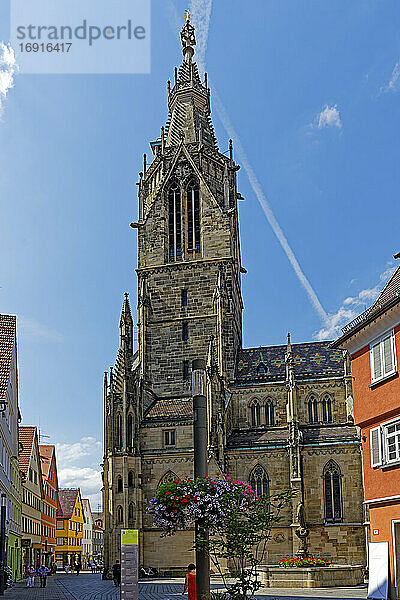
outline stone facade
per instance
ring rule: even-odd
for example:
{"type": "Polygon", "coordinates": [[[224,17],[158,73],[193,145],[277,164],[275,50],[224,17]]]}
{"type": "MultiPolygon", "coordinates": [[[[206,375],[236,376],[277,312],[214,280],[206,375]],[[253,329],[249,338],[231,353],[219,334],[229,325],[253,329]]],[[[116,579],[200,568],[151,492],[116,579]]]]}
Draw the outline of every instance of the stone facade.
{"type": "Polygon", "coordinates": [[[191,475],[193,471],[193,427],[190,372],[191,360],[203,357],[207,362],[210,474],[228,472],[255,485],[260,493],[278,493],[292,488],[298,495],[282,515],[282,521],[274,529],[267,556],[270,563],[299,549],[295,533],[298,503],[304,503],[310,535],[310,550],[346,564],[364,564],[364,536],[360,441],[352,420],[351,381],[347,360],[340,351],[332,350],[326,341],[291,345],[290,338],[281,346],[244,349],[242,345],[242,316],[241,277],[245,271],[241,265],[237,202],[240,197],[236,175],[239,168],[233,158],[232,143],[227,156],[219,152],[210,117],[210,93],[206,81],[202,82],[193,58],[193,33],[188,22],[182,32],[184,59],[172,86],[168,84],[169,119],[158,140],[151,143],[154,156],[150,166],[145,158],[139,184],[139,221],[130,225],[138,231],[138,351],[133,350],[133,321],[127,294],[124,300],[120,323],[120,343],[115,366],[104,376],[104,446],[103,489],[105,564],[107,569],[119,555],[120,528],[139,528],[140,563],[166,571],[180,570],[192,560],[193,531],[186,530],[169,539],[161,538],[145,509],[163,477],[191,475]]]}

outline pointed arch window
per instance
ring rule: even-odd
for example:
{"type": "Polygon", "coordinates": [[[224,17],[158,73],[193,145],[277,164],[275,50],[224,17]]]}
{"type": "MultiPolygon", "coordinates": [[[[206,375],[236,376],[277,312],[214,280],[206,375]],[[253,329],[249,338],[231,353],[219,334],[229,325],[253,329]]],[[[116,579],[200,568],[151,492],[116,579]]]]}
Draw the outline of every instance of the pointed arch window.
{"type": "Polygon", "coordinates": [[[340,468],[338,464],[331,459],[325,466],[323,475],[324,481],[325,518],[327,522],[341,522],[343,513],[342,508],[342,497],[341,480],[342,476],[340,468]]]}
{"type": "Polygon", "coordinates": [[[250,475],[249,480],[250,485],[255,492],[260,496],[269,496],[269,479],[266,470],[262,466],[258,465],[253,469],[250,475]]]}
{"type": "Polygon", "coordinates": [[[133,487],[134,485],[134,475],[133,471],[129,471],[128,476],[128,487],[133,487]]]}
{"type": "Polygon", "coordinates": [[[123,510],[122,506],[119,505],[117,508],[117,523],[123,523],[123,510]]]}
{"type": "Polygon", "coordinates": [[[117,492],[120,493],[123,491],[123,481],[121,476],[120,475],[117,479],[117,492]]]}
{"type": "Polygon", "coordinates": [[[325,396],[322,403],[322,412],[323,422],[326,423],[332,423],[333,421],[332,405],[332,401],[330,397],[329,396],[325,396]]]}
{"type": "Polygon", "coordinates": [[[188,230],[188,252],[200,252],[200,213],[199,190],[199,185],[193,178],[189,183],[187,189],[187,208],[188,230]]]}
{"type": "Polygon", "coordinates": [[[313,395],[309,400],[308,403],[309,423],[313,424],[318,423],[319,419],[318,410],[318,404],[316,399],[313,395]]]}
{"type": "Polygon", "coordinates": [[[173,471],[170,471],[166,472],[162,478],[161,478],[157,487],[158,487],[163,484],[176,481],[177,480],[179,480],[179,478],[173,471]]]}
{"type": "Polygon", "coordinates": [[[127,423],[127,446],[128,450],[132,450],[133,448],[133,418],[132,414],[128,414],[127,423]]]}
{"type": "Polygon", "coordinates": [[[177,182],[173,182],[170,186],[168,194],[169,216],[169,260],[172,261],[180,260],[182,257],[182,237],[181,214],[181,195],[180,188],[177,182]]]}
{"type": "Polygon", "coordinates": [[[265,422],[267,426],[274,426],[275,424],[275,408],[273,403],[272,400],[267,400],[266,404],[265,405],[265,422]]]}
{"type": "Polygon", "coordinates": [[[121,449],[122,447],[122,417],[120,413],[118,413],[115,417],[115,445],[117,449],[121,449]]]}
{"type": "Polygon", "coordinates": [[[128,518],[131,522],[134,518],[134,508],[133,503],[131,503],[129,504],[128,513],[128,518]]]}
{"type": "Polygon", "coordinates": [[[252,427],[256,427],[261,425],[261,407],[258,401],[253,401],[250,408],[251,414],[251,423],[252,427]]]}
{"type": "Polygon", "coordinates": [[[260,375],[265,374],[266,372],[265,364],[262,362],[261,361],[258,365],[257,370],[257,374],[260,375]]]}

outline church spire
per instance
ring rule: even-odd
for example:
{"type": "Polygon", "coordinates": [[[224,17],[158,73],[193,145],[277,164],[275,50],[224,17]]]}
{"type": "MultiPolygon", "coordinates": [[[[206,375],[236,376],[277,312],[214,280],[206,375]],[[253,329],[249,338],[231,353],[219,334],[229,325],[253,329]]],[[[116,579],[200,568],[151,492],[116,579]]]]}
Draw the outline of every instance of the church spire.
{"type": "Polygon", "coordinates": [[[125,346],[126,350],[131,357],[133,354],[133,320],[130,307],[129,298],[129,294],[125,292],[125,295],[121,313],[120,324],[120,343],[121,347],[125,346]]]}
{"type": "Polygon", "coordinates": [[[168,99],[169,117],[165,128],[166,140],[165,147],[177,145],[183,140],[186,144],[197,142],[218,149],[210,114],[210,95],[208,87],[207,78],[202,82],[196,62],[192,60],[194,55],[194,46],[196,45],[195,30],[189,19],[190,15],[186,14],[186,22],[181,31],[181,37],[184,59],[179,69],[175,71],[175,80],[172,89],[168,84],[168,99]]]}

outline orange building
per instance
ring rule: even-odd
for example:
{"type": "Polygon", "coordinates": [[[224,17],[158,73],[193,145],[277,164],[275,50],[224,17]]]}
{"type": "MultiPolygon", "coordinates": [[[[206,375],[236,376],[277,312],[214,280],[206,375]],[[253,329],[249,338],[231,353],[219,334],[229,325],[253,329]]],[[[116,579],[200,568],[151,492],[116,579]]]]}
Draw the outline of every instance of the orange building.
{"type": "Polygon", "coordinates": [[[47,566],[55,562],[56,530],[56,516],[58,505],[58,480],[56,462],[55,447],[52,445],[40,445],[39,447],[43,485],[42,513],[41,518],[42,523],[41,528],[42,554],[47,566]]]}
{"type": "Polygon", "coordinates": [[[400,364],[400,266],[395,272],[374,304],[367,310],[344,328],[342,336],[334,342],[334,347],[347,349],[350,355],[353,383],[355,423],[361,428],[365,503],[370,511],[370,542],[388,542],[389,564],[389,581],[391,597],[400,597],[400,380],[398,371],[400,364]]]}

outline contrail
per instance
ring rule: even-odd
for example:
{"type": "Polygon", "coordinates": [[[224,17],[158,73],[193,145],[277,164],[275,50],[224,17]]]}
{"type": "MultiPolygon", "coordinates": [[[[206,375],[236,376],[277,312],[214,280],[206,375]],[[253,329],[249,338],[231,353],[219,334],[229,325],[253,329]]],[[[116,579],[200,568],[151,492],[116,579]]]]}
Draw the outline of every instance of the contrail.
{"type": "MultiPolygon", "coordinates": [[[[249,161],[238,136],[231,122],[227,111],[213,85],[213,103],[219,118],[228,135],[234,142],[240,161],[244,168],[252,188],[272,229],[276,236],[299,280],[306,292],[313,307],[325,324],[328,320],[328,316],[302,269],[279,224],[263,191],[256,175],[249,161]]],[[[212,4],[212,0],[191,0],[190,5],[191,18],[195,26],[197,43],[196,48],[196,61],[201,72],[205,72],[205,57],[212,4]]]]}

